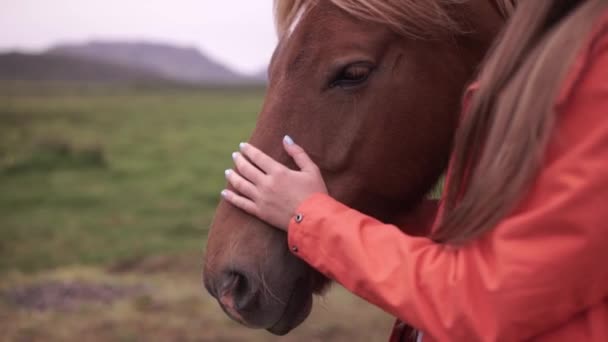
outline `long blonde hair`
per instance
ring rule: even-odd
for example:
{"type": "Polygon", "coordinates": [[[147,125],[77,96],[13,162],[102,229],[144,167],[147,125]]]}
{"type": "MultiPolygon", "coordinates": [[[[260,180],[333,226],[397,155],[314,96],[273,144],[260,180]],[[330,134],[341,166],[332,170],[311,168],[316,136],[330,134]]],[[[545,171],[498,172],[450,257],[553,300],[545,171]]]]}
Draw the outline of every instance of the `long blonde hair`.
{"type": "MultiPolygon", "coordinates": [[[[453,244],[462,244],[492,229],[502,219],[511,212],[522,197],[538,172],[551,134],[555,118],[554,103],[567,72],[580,49],[598,17],[608,6],[608,0],[495,0],[496,7],[503,16],[512,17],[486,60],[479,76],[480,88],[473,97],[470,107],[456,134],[448,189],[444,195],[445,211],[432,237],[435,241],[453,244]]],[[[466,4],[467,0],[327,0],[356,17],[381,23],[409,38],[432,39],[462,33],[464,28],[453,16],[453,5],[466,4]]],[[[284,36],[301,12],[319,0],[275,0],[275,14],[279,36],[284,36]]]]}
{"type": "Polygon", "coordinates": [[[528,190],[543,162],[556,117],[555,101],[574,60],[586,42],[597,19],[608,7],[608,0],[527,0],[520,3],[502,36],[487,59],[479,76],[480,88],[474,96],[469,109],[457,133],[451,166],[450,185],[445,196],[445,214],[432,237],[438,241],[461,244],[479,236],[495,227],[501,219],[510,214],[528,190]]]}

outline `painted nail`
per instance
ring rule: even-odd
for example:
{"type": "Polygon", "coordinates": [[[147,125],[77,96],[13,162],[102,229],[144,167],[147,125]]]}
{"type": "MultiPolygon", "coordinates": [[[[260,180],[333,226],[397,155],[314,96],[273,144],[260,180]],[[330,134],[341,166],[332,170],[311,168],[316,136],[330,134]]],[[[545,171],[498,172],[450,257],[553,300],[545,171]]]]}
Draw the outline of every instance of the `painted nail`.
{"type": "Polygon", "coordinates": [[[294,140],[288,135],[287,134],[284,138],[284,142],[288,145],[294,145],[294,140]]]}
{"type": "Polygon", "coordinates": [[[247,146],[247,144],[243,142],[239,144],[239,149],[242,150],[247,146]]]}
{"type": "Polygon", "coordinates": [[[223,190],[222,192],[221,190],[221,196],[224,198],[226,198],[228,194],[228,191],[227,190],[223,190]]]}
{"type": "Polygon", "coordinates": [[[238,152],[234,152],[232,155],[232,159],[235,160],[239,157],[239,153],[238,152]]]}
{"type": "Polygon", "coordinates": [[[233,171],[230,169],[226,170],[225,171],[225,176],[228,177],[230,176],[233,171]]]}

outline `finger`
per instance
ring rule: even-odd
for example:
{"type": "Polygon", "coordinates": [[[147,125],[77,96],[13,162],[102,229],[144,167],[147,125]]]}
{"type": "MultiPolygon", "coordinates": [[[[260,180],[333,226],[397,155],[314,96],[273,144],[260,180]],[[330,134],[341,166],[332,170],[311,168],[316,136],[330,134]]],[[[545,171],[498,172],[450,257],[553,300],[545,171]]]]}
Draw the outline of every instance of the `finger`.
{"type": "Polygon", "coordinates": [[[229,190],[224,190],[220,193],[224,199],[236,207],[252,215],[256,215],[257,211],[257,207],[254,202],[229,190]]]}
{"type": "Polygon", "coordinates": [[[309,171],[318,169],[317,165],[313,162],[303,148],[296,144],[290,136],[285,136],[283,140],[284,147],[286,151],[294,160],[297,166],[303,171],[309,171]]]}
{"type": "Polygon", "coordinates": [[[246,179],[233,170],[226,170],[225,174],[228,181],[240,194],[250,199],[255,199],[258,192],[254,185],[246,179]]]}
{"type": "Polygon", "coordinates": [[[239,153],[236,152],[232,155],[236,168],[242,176],[254,184],[260,184],[261,180],[265,177],[265,174],[252,164],[249,160],[239,153]]]}
{"type": "Polygon", "coordinates": [[[284,166],[273,159],[257,148],[249,144],[245,143],[241,143],[240,146],[241,153],[244,155],[263,171],[267,174],[269,174],[278,169],[284,166]]]}

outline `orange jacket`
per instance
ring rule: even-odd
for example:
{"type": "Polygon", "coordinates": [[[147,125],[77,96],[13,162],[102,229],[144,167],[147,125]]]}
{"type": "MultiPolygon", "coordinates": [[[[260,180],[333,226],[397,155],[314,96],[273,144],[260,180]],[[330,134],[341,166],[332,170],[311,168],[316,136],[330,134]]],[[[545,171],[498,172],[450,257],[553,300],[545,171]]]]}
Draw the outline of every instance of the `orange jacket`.
{"type": "Polygon", "coordinates": [[[303,202],[297,210],[304,218],[299,223],[292,220],[289,227],[289,244],[294,253],[318,270],[368,301],[424,332],[424,341],[608,341],[608,16],[606,16],[573,66],[556,104],[559,115],[555,133],[550,143],[545,163],[532,188],[515,213],[506,218],[490,232],[459,249],[447,248],[426,238],[408,236],[394,226],[385,224],[345,206],[325,195],[315,194],[303,202]]]}

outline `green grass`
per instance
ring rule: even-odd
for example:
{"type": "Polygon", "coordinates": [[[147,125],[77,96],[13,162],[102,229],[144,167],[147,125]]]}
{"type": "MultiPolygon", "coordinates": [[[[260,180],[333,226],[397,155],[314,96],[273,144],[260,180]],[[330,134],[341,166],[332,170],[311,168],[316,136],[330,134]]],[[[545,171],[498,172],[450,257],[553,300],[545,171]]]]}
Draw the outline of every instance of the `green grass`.
{"type": "Polygon", "coordinates": [[[188,88],[176,89],[70,85],[65,83],[52,85],[17,83],[0,85],[0,272],[14,269],[32,271],[72,264],[103,264],[160,253],[201,251],[208,226],[221,189],[224,183],[223,170],[231,165],[230,154],[250,133],[263,99],[263,91],[259,89],[246,89],[239,91],[188,88]]]}
{"type": "Polygon", "coordinates": [[[72,84],[0,83],[0,321],[1,341],[348,341],[383,341],[387,339],[392,319],[378,309],[338,288],[315,304],[315,310],[307,322],[285,338],[273,337],[265,331],[250,330],[229,320],[212,297],[203,293],[201,282],[201,257],[207,229],[224,183],[223,170],[231,166],[230,153],[250,134],[263,99],[262,89],[222,90],[210,89],[76,85],[72,84]],[[11,299],[11,291],[58,282],[69,284],[84,282],[91,285],[144,286],[148,291],[107,304],[84,302],[72,312],[55,309],[40,311],[17,305],[11,299]]]}

